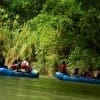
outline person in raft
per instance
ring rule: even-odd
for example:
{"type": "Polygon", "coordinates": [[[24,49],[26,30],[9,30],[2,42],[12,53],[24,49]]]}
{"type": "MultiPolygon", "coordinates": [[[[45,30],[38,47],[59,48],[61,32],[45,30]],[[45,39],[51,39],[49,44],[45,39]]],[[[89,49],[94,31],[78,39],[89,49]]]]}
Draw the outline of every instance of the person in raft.
{"type": "Polygon", "coordinates": [[[95,77],[93,75],[93,71],[92,67],[90,67],[85,71],[83,71],[82,76],[90,78],[91,78],[95,77]]]}
{"type": "Polygon", "coordinates": [[[21,64],[21,71],[29,73],[33,70],[32,69],[28,60],[29,59],[26,59],[22,61],[21,64]]]}
{"type": "Polygon", "coordinates": [[[65,61],[62,61],[62,62],[59,67],[59,72],[63,73],[67,75],[69,75],[67,71],[67,66],[65,61]]]}
{"type": "Polygon", "coordinates": [[[19,72],[21,72],[21,64],[22,60],[18,59],[19,60],[14,60],[14,61],[11,66],[10,69],[11,70],[19,72]]]}
{"type": "Polygon", "coordinates": [[[71,75],[76,76],[80,76],[79,72],[79,68],[75,68],[73,71],[73,74],[71,75]]]}
{"type": "Polygon", "coordinates": [[[0,68],[4,68],[8,69],[8,68],[5,64],[5,59],[1,54],[0,56],[0,68]]]}
{"type": "Polygon", "coordinates": [[[15,59],[10,68],[10,70],[14,70],[12,71],[17,70],[18,65],[18,61],[16,60],[15,59]]]}

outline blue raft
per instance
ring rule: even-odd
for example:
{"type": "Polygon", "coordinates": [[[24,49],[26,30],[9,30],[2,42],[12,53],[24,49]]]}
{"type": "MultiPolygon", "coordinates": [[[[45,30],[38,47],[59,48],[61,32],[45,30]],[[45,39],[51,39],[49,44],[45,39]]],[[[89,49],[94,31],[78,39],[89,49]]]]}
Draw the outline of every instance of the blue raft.
{"type": "Polygon", "coordinates": [[[89,78],[80,76],[72,76],[66,75],[60,72],[56,72],[55,74],[55,78],[56,77],[61,80],[68,81],[77,82],[81,82],[84,83],[82,82],[89,83],[100,84],[100,79],[89,78]]]}
{"type": "Polygon", "coordinates": [[[31,73],[23,72],[18,72],[14,71],[4,68],[0,68],[0,75],[10,76],[23,77],[37,78],[39,77],[39,72],[35,70],[34,69],[31,73]]]}

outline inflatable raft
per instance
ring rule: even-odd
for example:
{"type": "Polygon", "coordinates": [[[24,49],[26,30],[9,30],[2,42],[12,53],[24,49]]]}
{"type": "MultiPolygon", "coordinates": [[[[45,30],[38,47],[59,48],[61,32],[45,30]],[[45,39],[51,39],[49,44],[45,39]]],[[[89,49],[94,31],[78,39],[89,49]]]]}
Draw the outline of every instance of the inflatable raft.
{"type": "Polygon", "coordinates": [[[89,78],[80,76],[72,76],[66,75],[60,72],[56,72],[55,75],[55,77],[61,80],[68,81],[78,82],[82,82],[83,84],[83,82],[87,83],[91,83],[100,84],[100,79],[89,78]]]}
{"type": "Polygon", "coordinates": [[[24,72],[20,72],[14,71],[4,68],[0,68],[0,75],[10,76],[23,77],[37,78],[39,77],[39,72],[36,70],[34,70],[30,73],[24,72]]]}

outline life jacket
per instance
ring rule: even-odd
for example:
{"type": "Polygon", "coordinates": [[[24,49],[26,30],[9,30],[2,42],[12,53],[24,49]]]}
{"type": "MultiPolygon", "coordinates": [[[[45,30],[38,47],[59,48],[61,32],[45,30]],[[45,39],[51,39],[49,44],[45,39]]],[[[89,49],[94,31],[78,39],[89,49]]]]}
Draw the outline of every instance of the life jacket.
{"type": "Polygon", "coordinates": [[[66,65],[62,64],[61,63],[59,70],[60,72],[65,73],[66,71],[66,65]]]}
{"type": "Polygon", "coordinates": [[[18,64],[12,64],[11,67],[12,70],[16,70],[18,66],[18,64]]]}

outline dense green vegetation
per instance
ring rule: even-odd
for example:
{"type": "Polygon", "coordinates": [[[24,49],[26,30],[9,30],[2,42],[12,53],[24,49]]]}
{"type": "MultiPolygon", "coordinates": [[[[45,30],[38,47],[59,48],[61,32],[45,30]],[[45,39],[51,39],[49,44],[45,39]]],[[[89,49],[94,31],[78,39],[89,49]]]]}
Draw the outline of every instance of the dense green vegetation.
{"type": "Polygon", "coordinates": [[[55,78],[47,77],[43,77],[43,76],[39,79],[20,78],[16,77],[12,78],[13,77],[2,77],[1,75],[0,80],[0,100],[28,100],[46,100],[99,100],[100,98],[100,86],[98,85],[92,84],[80,83],[76,83],[66,82],[54,79],[55,78]]]}
{"type": "Polygon", "coordinates": [[[93,66],[93,68],[99,68],[100,66],[100,44],[99,46],[100,40],[100,0],[1,0],[0,3],[0,53],[2,53],[6,58],[6,64],[10,65],[13,61],[14,59],[19,58],[19,57],[23,59],[28,57],[33,64],[34,62],[36,66],[43,69],[52,68],[53,68],[55,64],[61,62],[59,61],[66,60],[66,62],[68,62],[69,69],[73,68],[74,67],[78,67],[82,69],[86,68],[90,66],[93,66]]]}

